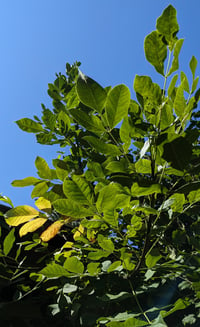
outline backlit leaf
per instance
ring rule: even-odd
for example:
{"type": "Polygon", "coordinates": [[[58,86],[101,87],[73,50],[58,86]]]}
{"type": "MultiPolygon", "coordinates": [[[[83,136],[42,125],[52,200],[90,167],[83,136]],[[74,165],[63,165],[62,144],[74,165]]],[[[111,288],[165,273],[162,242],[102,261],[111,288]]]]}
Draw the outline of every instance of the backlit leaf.
{"type": "Polygon", "coordinates": [[[61,221],[56,221],[50,225],[40,236],[41,240],[44,242],[48,242],[48,241],[56,236],[60,230],[64,223],[61,221]]]}
{"type": "Polygon", "coordinates": [[[22,206],[19,206],[8,211],[5,216],[6,217],[6,221],[8,224],[9,225],[13,226],[17,226],[28,221],[33,218],[37,217],[39,214],[39,212],[35,209],[30,206],[26,205],[22,206]]]}
{"type": "Polygon", "coordinates": [[[35,202],[35,204],[39,209],[43,211],[50,212],[51,210],[51,202],[48,200],[42,197],[39,197],[35,202]]]}
{"type": "Polygon", "coordinates": [[[130,104],[130,92],[128,88],[128,87],[123,84],[116,86],[109,92],[106,103],[105,110],[107,118],[107,119],[110,129],[112,129],[127,115],[129,106],[130,104]]]}
{"type": "Polygon", "coordinates": [[[38,170],[38,175],[42,178],[47,179],[51,179],[52,175],[51,173],[51,169],[49,167],[46,161],[42,158],[38,156],[35,161],[35,165],[38,170]]]}
{"type": "Polygon", "coordinates": [[[192,55],[192,57],[189,64],[192,74],[194,80],[197,64],[197,60],[194,55],[193,57],[192,55]]]}
{"type": "Polygon", "coordinates": [[[12,182],[12,186],[19,187],[23,187],[27,186],[34,185],[42,180],[39,179],[34,177],[26,177],[26,178],[19,180],[15,180],[12,182]]]}
{"type": "Polygon", "coordinates": [[[83,104],[95,110],[100,113],[101,113],[105,105],[107,94],[105,90],[99,84],[89,77],[84,75],[85,74],[80,73],[78,78],[76,88],[77,86],[77,91],[79,98],[83,104]]]}
{"type": "Polygon", "coordinates": [[[162,75],[164,75],[164,62],[167,56],[167,48],[165,44],[164,44],[162,40],[162,36],[156,31],[154,31],[146,37],[144,43],[144,47],[146,59],[155,67],[156,71],[162,75]]]}
{"type": "Polygon", "coordinates": [[[93,204],[94,198],[91,188],[87,181],[86,182],[85,178],[79,175],[74,175],[73,174],[72,179],[65,179],[64,183],[63,184],[63,189],[64,193],[66,196],[68,198],[79,203],[80,204],[90,205],[93,204]]]}
{"type": "Polygon", "coordinates": [[[76,273],[78,274],[82,274],[84,271],[84,266],[83,264],[78,258],[74,257],[69,257],[69,259],[68,257],[64,263],[64,268],[70,272],[76,273]]]}
{"type": "Polygon", "coordinates": [[[53,202],[53,206],[57,212],[61,213],[61,214],[69,216],[73,218],[83,218],[88,216],[92,216],[94,214],[93,210],[85,208],[85,207],[78,204],[78,203],[68,199],[59,199],[53,202]]]}
{"type": "Polygon", "coordinates": [[[30,221],[25,224],[20,228],[19,233],[20,237],[25,236],[27,233],[32,232],[33,232],[42,226],[47,220],[46,218],[38,218],[34,219],[30,221]]]}
{"type": "Polygon", "coordinates": [[[178,70],[179,66],[179,54],[183,44],[184,40],[185,39],[180,39],[176,41],[173,54],[173,58],[172,62],[171,67],[167,75],[168,76],[170,75],[177,70],[178,70]]]}
{"type": "Polygon", "coordinates": [[[24,119],[21,119],[17,121],[16,122],[20,129],[22,129],[24,131],[32,133],[37,133],[43,131],[43,128],[41,124],[36,122],[31,119],[27,118],[22,118],[24,119]]]}
{"type": "Polygon", "coordinates": [[[161,16],[157,19],[156,27],[159,33],[160,33],[164,36],[165,36],[166,41],[169,42],[170,48],[173,46],[173,39],[175,38],[176,34],[179,30],[179,26],[177,20],[176,13],[176,9],[171,5],[169,5],[163,12],[161,16]]]}

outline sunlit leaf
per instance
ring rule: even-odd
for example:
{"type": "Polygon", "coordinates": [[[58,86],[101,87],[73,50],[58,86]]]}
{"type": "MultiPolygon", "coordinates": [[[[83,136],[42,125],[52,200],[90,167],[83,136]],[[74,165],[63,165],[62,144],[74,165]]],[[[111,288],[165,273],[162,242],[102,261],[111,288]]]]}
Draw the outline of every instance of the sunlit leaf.
{"type": "Polygon", "coordinates": [[[50,225],[40,236],[40,237],[43,242],[47,242],[56,236],[60,230],[64,223],[61,221],[56,221],[50,225]]]}
{"type": "Polygon", "coordinates": [[[27,233],[32,232],[33,232],[42,226],[47,220],[48,219],[42,218],[37,218],[35,219],[34,219],[30,221],[25,224],[20,228],[19,233],[20,237],[25,236],[27,233]]]}
{"type": "Polygon", "coordinates": [[[184,40],[185,39],[180,39],[176,41],[173,54],[173,58],[171,66],[169,71],[167,75],[168,76],[169,76],[179,68],[179,54],[183,44],[184,40]]]}
{"type": "Polygon", "coordinates": [[[35,209],[30,206],[26,205],[22,206],[19,206],[14,208],[10,210],[5,214],[7,224],[13,226],[17,226],[30,220],[33,218],[37,217],[39,214],[39,212],[35,209]]]}
{"type": "Polygon", "coordinates": [[[19,187],[23,187],[38,184],[36,183],[40,182],[40,179],[33,177],[26,177],[26,178],[19,180],[15,180],[12,182],[12,186],[19,187]]]}
{"type": "Polygon", "coordinates": [[[151,250],[152,251],[148,253],[145,259],[145,262],[148,268],[151,268],[155,266],[155,264],[163,257],[159,254],[161,253],[155,248],[151,250]]]}
{"type": "Polygon", "coordinates": [[[38,170],[38,175],[42,178],[47,179],[51,179],[52,175],[51,173],[51,169],[49,167],[46,161],[42,158],[38,156],[35,161],[35,165],[38,170]]]}
{"type": "Polygon", "coordinates": [[[42,197],[39,197],[35,202],[35,204],[39,209],[43,211],[50,212],[51,210],[51,202],[48,200],[42,197]]]}

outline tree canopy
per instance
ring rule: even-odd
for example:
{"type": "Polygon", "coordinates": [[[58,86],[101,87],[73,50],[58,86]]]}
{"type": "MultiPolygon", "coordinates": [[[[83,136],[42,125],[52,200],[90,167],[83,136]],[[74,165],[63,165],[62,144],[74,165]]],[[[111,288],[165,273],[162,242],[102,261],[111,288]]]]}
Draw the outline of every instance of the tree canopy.
{"type": "Polygon", "coordinates": [[[28,177],[11,182],[16,187],[34,186],[31,195],[36,207],[26,205],[15,207],[7,196],[0,199],[12,207],[1,218],[0,298],[2,302],[0,308],[0,319],[5,323],[9,321],[15,326],[54,326],[104,326],[113,327],[144,326],[198,326],[200,322],[200,272],[199,268],[200,256],[200,183],[199,100],[198,78],[196,74],[197,60],[193,55],[189,64],[191,75],[189,79],[183,71],[179,71],[179,55],[184,41],[178,37],[179,27],[176,16],[176,9],[170,4],[156,21],[156,29],[144,39],[144,49],[146,58],[163,78],[163,86],[154,83],[149,76],[135,76],[133,86],[136,97],[132,100],[129,88],[125,84],[103,87],[80,70],[80,63],[66,64],[66,75],[57,74],[54,83],[48,85],[48,93],[52,100],[52,110],[42,105],[42,117],[20,119],[16,123],[23,131],[35,134],[38,143],[45,145],[59,144],[61,148],[57,158],[52,160],[53,169],[42,157],[37,157],[35,161],[38,177],[28,177]]]}

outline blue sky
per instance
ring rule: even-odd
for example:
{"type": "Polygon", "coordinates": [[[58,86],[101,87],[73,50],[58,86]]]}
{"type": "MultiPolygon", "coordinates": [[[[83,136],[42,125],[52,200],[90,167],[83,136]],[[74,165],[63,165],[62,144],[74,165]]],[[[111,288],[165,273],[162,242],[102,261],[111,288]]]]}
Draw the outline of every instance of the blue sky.
{"type": "MultiPolygon", "coordinates": [[[[186,74],[190,74],[188,68],[190,59],[194,54],[199,61],[200,55],[199,28],[199,20],[200,4],[199,0],[178,0],[174,1],[156,0],[60,0],[56,1],[50,0],[1,0],[0,27],[1,50],[0,55],[0,84],[1,106],[0,132],[1,146],[0,181],[0,192],[10,197],[15,205],[34,204],[30,196],[32,188],[15,188],[11,186],[12,180],[36,175],[36,170],[34,162],[37,155],[45,158],[51,165],[51,159],[56,158],[58,147],[37,145],[34,135],[22,132],[14,122],[21,118],[27,117],[32,118],[34,114],[40,116],[42,102],[51,109],[51,101],[47,94],[47,84],[54,81],[56,73],[60,72],[64,73],[66,62],[72,63],[77,60],[82,62],[81,70],[104,86],[115,85],[122,83],[128,85],[134,98],[132,87],[135,74],[152,76],[153,81],[163,85],[163,81],[145,59],[143,48],[143,43],[145,36],[155,29],[156,20],[170,3],[176,8],[180,30],[178,36],[185,39],[180,58],[180,67],[186,74]]],[[[199,75],[199,65],[196,73],[199,75]]]]}

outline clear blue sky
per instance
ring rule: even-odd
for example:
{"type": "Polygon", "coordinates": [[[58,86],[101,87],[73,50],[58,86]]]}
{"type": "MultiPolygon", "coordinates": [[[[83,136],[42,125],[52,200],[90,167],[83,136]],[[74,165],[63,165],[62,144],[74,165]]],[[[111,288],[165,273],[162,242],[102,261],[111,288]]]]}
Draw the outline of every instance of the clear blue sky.
{"type": "MultiPolygon", "coordinates": [[[[65,72],[65,62],[82,61],[82,71],[96,80],[104,86],[124,83],[130,87],[131,91],[135,74],[151,76],[155,82],[162,83],[152,66],[145,60],[143,48],[144,37],[155,29],[156,19],[170,3],[177,9],[180,31],[178,36],[185,39],[180,60],[181,70],[188,74],[188,64],[193,54],[200,61],[199,22],[200,0],[175,0],[170,2],[165,0],[71,0],[1,0],[0,21],[0,38],[1,42],[0,61],[0,79],[1,111],[0,128],[1,150],[0,177],[0,192],[10,197],[15,205],[34,204],[30,197],[32,188],[15,188],[10,185],[12,180],[36,175],[36,170],[34,162],[37,155],[45,158],[51,165],[51,159],[56,158],[58,148],[50,146],[42,146],[36,143],[35,136],[21,131],[13,121],[26,117],[32,118],[34,114],[40,116],[42,102],[51,109],[51,102],[47,94],[47,84],[54,81],[55,73],[65,72]]],[[[196,73],[199,74],[200,62],[196,73]]]]}

